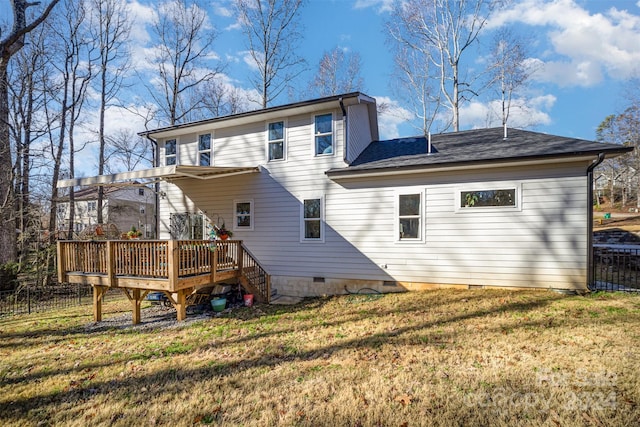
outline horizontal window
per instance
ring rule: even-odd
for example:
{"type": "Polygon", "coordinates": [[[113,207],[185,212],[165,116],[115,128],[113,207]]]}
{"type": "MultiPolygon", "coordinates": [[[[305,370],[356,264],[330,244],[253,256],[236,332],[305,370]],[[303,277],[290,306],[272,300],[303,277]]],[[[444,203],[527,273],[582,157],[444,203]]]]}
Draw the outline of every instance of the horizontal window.
{"type": "Polygon", "coordinates": [[[501,210],[506,209],[520,209],[520,185],[512,186],[497,186],[493,188],[489,186],[485,187],[476,186],[469,188],[459,188],[456,193],[456,211],[463,211],[501,210]]]}

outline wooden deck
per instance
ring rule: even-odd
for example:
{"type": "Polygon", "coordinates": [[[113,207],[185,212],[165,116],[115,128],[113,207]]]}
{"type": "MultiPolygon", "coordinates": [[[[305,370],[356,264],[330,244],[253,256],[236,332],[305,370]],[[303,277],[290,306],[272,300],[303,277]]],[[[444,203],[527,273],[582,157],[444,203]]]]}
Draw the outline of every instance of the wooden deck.
{"type": "Polygon", "coordinates": [[[248,292],[253,293],[257,301],[269,303],[270,293],[270,277],[240,241],[176,240],[103,240],[99,241],[59,241],[57,246],[58,282],[89,284],[93,287],[94,319],[99,322],[102,317],[102,296],[109,287],[122,289],[132,303],[134,323],[140,323],[140,304],[150,290],[164,292],[176,309],[178,321],[185,318],[188,297],[200,288],[231,279],[237,279],[248,292]]]}

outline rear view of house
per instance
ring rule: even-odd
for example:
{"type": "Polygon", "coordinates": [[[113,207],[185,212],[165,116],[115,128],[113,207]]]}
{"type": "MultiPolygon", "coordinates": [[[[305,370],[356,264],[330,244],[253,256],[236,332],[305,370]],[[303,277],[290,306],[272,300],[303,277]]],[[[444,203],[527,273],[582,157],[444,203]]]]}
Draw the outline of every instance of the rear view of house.
{"type": "Polygon", "coordinates": [[[206,239],[212,226],[225,226],[233,232],[233,240],[241,240],[271,276],[272,292],[283,295],[307,296],[340,293],[368,288],[384,291],[412,290],[435,286],[481,287],[485,286],[587,289],[591,224],[591,171],[603,158],[629,151],[624,147],[513,129],[496,128],[384,141],[379,140],[375,99],[360,93],[351,93],[153,130],[141,134],[156,141],[159,163],[155,169],[75,180],[60,185],[103,185],[127,179],[159,178],[158,230],[160,239],[206,239]]]}

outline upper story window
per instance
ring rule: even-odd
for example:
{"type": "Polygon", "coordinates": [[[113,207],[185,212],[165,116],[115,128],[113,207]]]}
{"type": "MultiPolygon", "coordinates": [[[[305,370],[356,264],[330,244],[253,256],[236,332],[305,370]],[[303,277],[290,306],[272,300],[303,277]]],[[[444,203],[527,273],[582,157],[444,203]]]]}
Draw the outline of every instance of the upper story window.
{"type": "Polygon", "coordinates": [[[211,166],[211,134],[205,134],[203,135],[199,135],[198,145],[198,149],[199,165],[202,166],[211,166]]]}
{"type": "Polygon", "coordinates": [[[315,155],[331,155],[334,151],[333,140],[334,142],[333,133],[333,117],[331,113],[328,114],[318,115],[314,117],[314,131],[315,155]]]}
{"type": "Polygon", "coordinates": [[[165,165],[168,166],[177,164],[177,142],[174,138],[165,142],[165,165]]]}
{"type": "Polygon", "coordinates": [[[285,146],[285,124],[282,120],[278,122],[268,123],[267,128],[267,153],[269,161],[280,160],[284,160],[285,146]]]}
{"type": "Polygon", "coordinates": [[[145,194],[144,190],[143,188],[139,188],[138,191],[138,195],[140,196],[144,196],[145,194]]]}
{"type": "Polygon", "coordinates": [[[422,240],[422,214],[423,210],[422,203],[422,192],[415,192],[417,193],[398,194],[398,239],[401,241],[418,241],[422,240]]]}
{"type": "Polygon", "coordinates": [[[139,208],[139,213],[141,214],[145,214],[145,207],[144,205],[140,205],[139,208]]]}
{"type": "Polygon", "coordinates": [[[88,212],[92,212],[97,210],[97,202],[95,201],[88,201],[87,204],[87,208],[88,212]]]}

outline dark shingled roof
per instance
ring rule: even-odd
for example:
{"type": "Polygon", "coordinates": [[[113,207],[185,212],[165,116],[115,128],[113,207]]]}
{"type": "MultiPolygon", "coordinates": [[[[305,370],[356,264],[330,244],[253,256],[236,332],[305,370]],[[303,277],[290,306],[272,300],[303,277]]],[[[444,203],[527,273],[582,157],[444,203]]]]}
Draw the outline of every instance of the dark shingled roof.
{"type": "Polygon", "coordinates": [[[329,170],[326,174],[341,173],[350,173],[380,171],[392,169],[407,169],[452,166],[465,164],[514,161],[558,157],[569,157],[602,153],[614,155],[630,151],[634,148],[619,145],[600,143],[574,138],[564,137],[517,129],[508,129],[507,138],[504,139],[504,128],[491,128],[433,135],[431,139],[432,147],[431,154],[427,154],[427,141],[425,137],[414,137],[372,142],[349,167],[329,170]]]}

